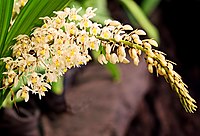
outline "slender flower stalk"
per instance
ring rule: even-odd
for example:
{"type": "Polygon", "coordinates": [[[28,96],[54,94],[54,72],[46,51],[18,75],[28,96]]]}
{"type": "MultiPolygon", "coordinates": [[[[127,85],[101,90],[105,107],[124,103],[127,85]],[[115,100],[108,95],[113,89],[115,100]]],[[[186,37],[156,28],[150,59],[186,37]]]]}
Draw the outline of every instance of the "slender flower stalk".
{"type": "Polygon", "coordinates": [[[176,91],[182,104],[187,112],[193,113],[197,107],[194,103],[196,103],[194,99],[190,96],[186,85],[182,80],[180,75],[173,70],[173,62],[165,58],[165,53],[162,52],[155,49],[158,45],[154,39],[142,39],[142,36],[147,35],[143,30],[135,29],[135,30],[129,25],[124,25],[115,20],[105,20],[105,24],[103,26],[91,20],[95,15],[96,8],[89,7],[81,17],[78,12],[82,9],[70,8],[66,8],[62,11],[55,11],[55,17],[50,17],[46,16],[41,18],[45,23],[40,27],[35,28],[33,32],[30,36],[26,35],[20,35],[16,38],[16,42],[12,47],[13,52],[11,57],[1,58],[6,64],[7,71],[2,74],[4,74],[3,87],[2,89],[11,89],[19,84],[19,80],[24,79],[19,90],[17,91],[16,96],[25,100],[28,101],[29,97],[29,93],[38,94],[40,99],[45,96],[45,92],[51,89],[51,83],[57,81],[65,73],[70,69],[76,67],[80,67],[87,64],[92,58],[89,54],[89,50],[101,51],[97,59],[100,64],[106,64],[109,62],[114,64],[119,63],[130,63],[132,60],[135,65],[138,65],[143,54],[147,64],[147,68],[150,73],[156,72],[158,76],[163,76],[170,85],[172,89],[176,91]],[[127,59],[127,55],[130,55],[131,60],[127,59]]]}

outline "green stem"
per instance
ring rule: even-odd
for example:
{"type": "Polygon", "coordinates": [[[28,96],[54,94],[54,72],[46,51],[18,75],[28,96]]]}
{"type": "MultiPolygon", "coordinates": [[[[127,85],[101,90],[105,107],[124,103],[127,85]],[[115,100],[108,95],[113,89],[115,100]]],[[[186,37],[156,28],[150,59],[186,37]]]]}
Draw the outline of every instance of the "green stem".
{"type": "Polygon", "coordinates": [[[124,8],[128,10],[137,21],[140,25],[147,33],[150,38],[152,38],[153,37],[159,44],[160,40],[159,35],[159,31],[157,29],[147,16],[145,14],[139,5],[133,0],[120,0],[120,1],[124,7],[124,8]]]}
{"type": "Polygon", "coordinates": [[[113,38],[108,39],[98,36],[96,36],[96,38],[102,41],[110,42],[119,43],[117,44],[122,43],[131,47],[133,47],[142,51],[145,53],[146,53],[146,51],[143,47],[138,44],[133,43],[128,41],[122,40],[118,41],[118,42],[113,38]]]}

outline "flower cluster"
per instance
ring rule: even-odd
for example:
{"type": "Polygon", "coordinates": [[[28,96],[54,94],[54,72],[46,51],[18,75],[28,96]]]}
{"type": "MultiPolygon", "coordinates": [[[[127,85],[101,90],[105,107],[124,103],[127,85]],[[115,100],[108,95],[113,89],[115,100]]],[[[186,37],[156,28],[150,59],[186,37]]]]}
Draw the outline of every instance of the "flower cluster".
{"type": "Polygon", "coordinates": [[[93,22],[92,19],[95,15],[96,8],[88,7],[83,15],[77,13],[82,9],[70,8],[66,8],[62,11],[55,11],[55,17],[42,17],[44,24],[40,27],[35,28],[33,32],[30,36],[24,35],[20,35],[16,38],[16,42],[12,47],[13,52],[11,57],[2,58],[6,65],[6,70],[4,73],[3,88],[8,89],[16,86],[20,84],[20,89],[17,91],[16,96],[25,100],[28,101],[29,97],[29,93],[38,94],[41,100],[41,96],[45,96],[45,91],[51,90],[51,83],[54,82],[70,69],[75,67],[79,67],[82,65],[86,65],[92,58],[89,53],[89,50],[99,51],[98,62],[102,64],[106,64],[109,62],[114,64],[119,63],[131,63],[127,56],[128,53],[135,66],[139,64],[142,53],[144,54],[147,64],[148,71],[151,73],[155,70],[158,75],[163,76],[173,89],[177,92],[182,103],[188,112],[193,112],[196,108],[195,101],[189,94],[186,86],[183,82],[180,75],[177,74],[173,69],[173,65],[174,63],[166,59],[164,53],[152,48],[158,46],[157,42],[152,39],[141,39],[142,36],[147,34],[142,30],[134,29],[129,25],[124,25],[117,21],[113,20],[106,20],[104,25],[93,22]]]}

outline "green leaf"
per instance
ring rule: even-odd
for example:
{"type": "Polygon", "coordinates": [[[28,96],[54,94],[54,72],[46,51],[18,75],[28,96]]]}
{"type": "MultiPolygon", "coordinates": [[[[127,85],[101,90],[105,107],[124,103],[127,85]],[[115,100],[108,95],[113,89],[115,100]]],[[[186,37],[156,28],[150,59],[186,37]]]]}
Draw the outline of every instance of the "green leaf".
{"type": "Polygon", "coordinates": [[[108,69],[106,70],[109,70],[111,73],[114,81],[119,81],[121,77],[119,68],[117,64],[113,64],[109,62],[104,66],[108,69]]]}
{"type": "Polygon", "coordinates": [[[143,0],[141,4],[141,8],[142,8],[144,13],[149,16],[151,13],[152,15],[153,10],[155,10],[155,9],[161,1],[162,0],[143,0]]]}
{"type": "Polygon", "coordinates": [[[8,90],[3,89],[2,91],[1,89],[0,96],[0,108],[1,108],[3,103],[10,91],[11,90],[6,89],[8,90]]]}
{"type": "Polygon", "coordinates": [[[28,2],[21,11],[19,15],[17,17],[7,36],[5,45],[2,52],[1,57],[4,56],[9,56],[11,51],[8,49],[12,43],[14,38],[19,35],[22,34],[30,34],[31,30],[36,26],[40,26],[42,24],[42,20],[38,19],[41,17],[47,16],[51,16],[53,15],[53,11],[61,10],[62,9],[67,5],[70,0],[29,0],[28,2]]]}
{"type": "Polygon", "coordinates": [[[12,16],[12,12],[14,0],[0,0],[0,54],[2,54],[2,50],[4,46],[5,39],[7,35],[10,24],[10,21],[12,16]]]}
{"type": "MultiPolygon", "coordinates": [[[[0,56],[2,53],[2,49],[3,51],[4,44],[8,31],[10,25],[10,21],[12,16],[12,12],[14,0],[0,0],[0,56]]],[[[9,91],[3,90],[1,88],[0,96],[0,103],[5,99],[4,97],[7,96],[8,92],[9,91]],[[5,93],[5,96],[4,95],[5,93]]],[[[3,77],[2,71],[3,67],[3,63],[4,62],[0,61],[0,67],[1,65],[0,72],[1,72],[0,74],[0,78],[1,80],[0,81],[2,80],[2,75],[3,77]]],[[[1,87],[1,83],[0,83],[0,87],[1,87]]]]}
{"type": "Polygon", "coordinates": [[[159,34],[158,30],[157,29],[151,22],[149,19],[138,5],[135,1],[131,0],[120,0],[120,1],[122,4],[125,10],[126,8],[132,15],[132,17],[134,17],[141,27],[146,31],[148,36],[151,38],[153,38],[158,42],[160,41],[159,34]]]}
{"type": "Polygon", "coordinates": [[[64,76],[61,76],[58,80],[57,82],[53,82],[52,85],[52,89],[51,90],[56,94],[61,94],[63,92],[64,86],[64,82],[63,84],[64,80],[64,76]]]}

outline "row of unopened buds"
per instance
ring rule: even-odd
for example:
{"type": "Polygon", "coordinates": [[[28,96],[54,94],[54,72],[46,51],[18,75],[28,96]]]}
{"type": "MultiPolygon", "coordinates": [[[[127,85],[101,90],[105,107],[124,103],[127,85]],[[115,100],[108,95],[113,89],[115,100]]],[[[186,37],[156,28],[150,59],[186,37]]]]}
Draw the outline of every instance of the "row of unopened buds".
{"type": "Polygon", "coordinates": [[[192,112],[196,109],[195,100],[191,98],[188,92],[187,87],[183,82],[180,75],[177,74],[173,69],[173,62],[165,59],[165,54],[152,48],[158,46],[157,42],[152,39],[145,39],[141,40],[141,37],[147,34],[142,30],[134,29],[129,25],[123,25],[119,22],[114,20],[105,20],[105,24],[103,26],[91,20],[96,14],[95,13],[96,9],[89,7],[82,16],[77,13],[82,9],[71,8],[67,8],[62,11],[53,12],[57,15],[53,17],[43,17],[44,24],[40,27],[34,29],[33,33],[29,36],[25,35],[19,35],[16,39],[16,43],[12,46],[13,52],[12,57],[3,58],[3,60],[6,64],[7,71],[4,72],[3,89],[8,89],[17,86],[22,79],[21,88],[16,93],[17,98],[21,98],[28,102],[30,93],[38,94],[41,100],[41,96],[45,96],[45,91],[51,90],[51,83],[54,82],[70,69],[75,67],[79,67],[82,65],[86,65],[92,58],[89,53],[89,50],[94,50],[100,52],[98,58],[98,62],[102,64],[106,64],[109,62],[114,64],[119,63],[131,63],[127,56],[128,53],[129,55],[135,65],[139,64],[142,53],[143,53],[147,63],[148,72],[153,73],[155,68],[157,75],[163,76],[166,80],[177,93],[186,111],[192,112]]]}

